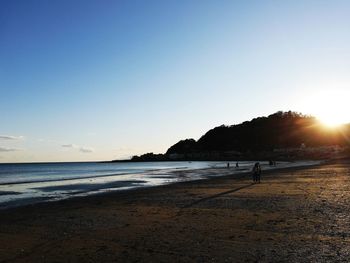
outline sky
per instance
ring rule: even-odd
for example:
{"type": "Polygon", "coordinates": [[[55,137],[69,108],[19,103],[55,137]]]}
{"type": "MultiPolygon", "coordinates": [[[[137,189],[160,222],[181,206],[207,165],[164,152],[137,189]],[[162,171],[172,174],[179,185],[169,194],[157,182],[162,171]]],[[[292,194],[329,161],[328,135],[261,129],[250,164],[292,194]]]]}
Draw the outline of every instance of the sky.
{"type": "Polygon", "coordinates": [[[350,1],[294,0],[289,1],[161,0],[113,0],[0,0],[0,162],[96,161],[128,158],[133,155],[149,152],[162,153],[179,140],[189,138],[199,139],[204,133],[215,126],[236,124],[260,116],[266,116],[280,110],[292,110],[315,116],[328,121],[350,122],[350,109],[347,103],[350,96],[350,1]]]}

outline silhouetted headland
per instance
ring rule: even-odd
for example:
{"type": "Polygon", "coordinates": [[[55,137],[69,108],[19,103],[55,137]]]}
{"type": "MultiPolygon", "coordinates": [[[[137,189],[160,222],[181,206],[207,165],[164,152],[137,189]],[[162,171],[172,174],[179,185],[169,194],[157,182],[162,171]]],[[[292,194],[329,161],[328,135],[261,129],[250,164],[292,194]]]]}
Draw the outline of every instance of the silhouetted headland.
{"type": "Polygon", "coordinates": [[[350,123],[336,128],[327,128],[315,117],[291,111],[285,112],[280,111],[265,117],[260,117],[235,125],[228,126],[224,125],[213,128],[206,133],[197,141],[193,139],[188,139],[182,140],[173,145],[163,154],[148,153],[138,156],[134,156],[129,160],[122,160],[135,162],[142,161],[200,161],[241,160],[264,159],[287,160],[310,159],[326,159],[339,156],[348,155],[349,151],[350,123]]]}

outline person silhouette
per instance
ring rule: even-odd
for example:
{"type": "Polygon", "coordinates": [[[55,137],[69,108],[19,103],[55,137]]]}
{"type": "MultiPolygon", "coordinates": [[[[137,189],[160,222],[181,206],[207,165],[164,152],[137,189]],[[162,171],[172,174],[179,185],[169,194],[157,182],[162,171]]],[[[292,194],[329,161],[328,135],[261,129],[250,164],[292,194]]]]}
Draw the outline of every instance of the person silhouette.
{"type": "Polygon", "coordinates": [[[259,162],[256,162],[253,167],[253,171],[252,169],[253,175],[253,182],[259,182],[260,184],[261,167],[259,162]]]}

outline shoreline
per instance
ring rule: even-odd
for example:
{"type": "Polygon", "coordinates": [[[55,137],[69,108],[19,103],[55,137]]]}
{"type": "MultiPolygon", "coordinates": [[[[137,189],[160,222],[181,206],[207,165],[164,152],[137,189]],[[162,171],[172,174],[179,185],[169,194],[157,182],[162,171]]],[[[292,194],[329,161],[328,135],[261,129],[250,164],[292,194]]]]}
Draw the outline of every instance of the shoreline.
{"type": "Polygon", "coordinates": [[[155,187],[76,198],[49,203],[43,203],[8,209],[0,211],[0,262],[145,262],[174,262],[213,261],[217,262],[256,261],[268,262],[283,261],[295,262],[326,261],[339,261],[349,259],[350,252],[347,248],[350,241],[350,234],[348,224],[350,205],[344,195],[348,195],[350,184],[349,172],[350,166],[349,162],[330,161],[323,164],[305,167],[296,167],[272,170],[262,173],[262,184],[253,184],[247,173],[233,176],[216,177],[206,180],[183,182],[155,187]]]}
{"type": "MultiPolygon", "coordinates": [[[[251,171],[243,171],[226,175],[222,175],[204,178],[193,179],[189,180],[172,182],[160,185],[150,186],[136,187],[128,189],[124,189],[112,190],[104,192],[96,193],[91,193],[84,196],[78,195],[82,193],[74,194],[68,197],[61,199],[56,200],[43,198],[38,200],[38,202],[21,204],[21,201],[16,205],[5,206],[0,208],[0,216],[2,211],[10,210],[43,205],[49,205],[57,203],[62,203],[71,201],[75,200],[80,201],[84,201],[84,199],[89,199],[109,197],[126,197],[126,198],[130,195],[137,194],[150,191],[151,193],[153,189],[170,189],[174,186],[188,185],[195,184],[201,181],[211,181],[215,182],[215,180],[226,179],[233,177],[236,179],[251,175],[251,171]]],[[[275,172],[286,170],[307,169],[305,168],[321,165],[326,161],[320,161],[320,163],[288,167],[278,167],[266,170],[263,171],[262,176],[275,172]]],[[[196,172],[204,170],[210,170],[214,168],[205,168],[203,169],[194,169],[186,171],[188,172],[196,172]]],[[[214,170],[222,170],[227,172],[227,167],[219,167],[214,170]]],[[[71,180],[73,179],[62,179],[62,181],[71,180]]],[[[110,175],[106,177],[112,177],[115,175],[110,175]]],[[[106,176],[94,176],[97,177],[104,177],[106,176]]],[[[235,169],[234,167],[229,169],[235,169]]]]}

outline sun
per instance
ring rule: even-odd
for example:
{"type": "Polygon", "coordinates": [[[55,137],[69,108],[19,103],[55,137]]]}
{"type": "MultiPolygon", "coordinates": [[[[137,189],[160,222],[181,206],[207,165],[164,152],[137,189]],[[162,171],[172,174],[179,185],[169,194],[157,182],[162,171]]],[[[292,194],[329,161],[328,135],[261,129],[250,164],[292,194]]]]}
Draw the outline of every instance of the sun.
{"type": "Polygon", "coordinates": [[[314,102],[315,112],[315,115],[321,122],[327,126],[332,127],[336,127],[346,123],[350,123],[350,108],[348,105],[349,96],[350,96],[349,92],[344,92],[327,91],[329,92],[324,92],[317,95],[314,97],[318,100],[314,102]]]}
{"type": "Polygon", "coordinates": [[[309,95],[307,99],[307,104],[305,104],[306,111],[317,118],[321,123],[328,127],[333,128],[338,127],[343,124],[350,123],[350,108],[348,105],[350,98],[350,89],[344,89],[342,90],[327,90],[319,91],[309,95]]]}
{"type": "Polygon", "coordinates": [[[322,124],[330,128],[336,128],[347,122],[346,120],[340,117],[335,116],[337,115],[329,116],[327,114],[325,115],[317,116],[317,117],[322,124]]]}
{"type": "Polygon", "coordinates": [[[315,113],[315,117],[320,120],[320,122],[329,127],[334,128],[341,126],[342,124],[349,123],[350,117],[347,110],[343,107],[347,104],[343,105],[340,98],[338,102],[338,103],[334,101],[333,103],[328,103],[328,106],[321,107],[316,110],[315,113]]]}

